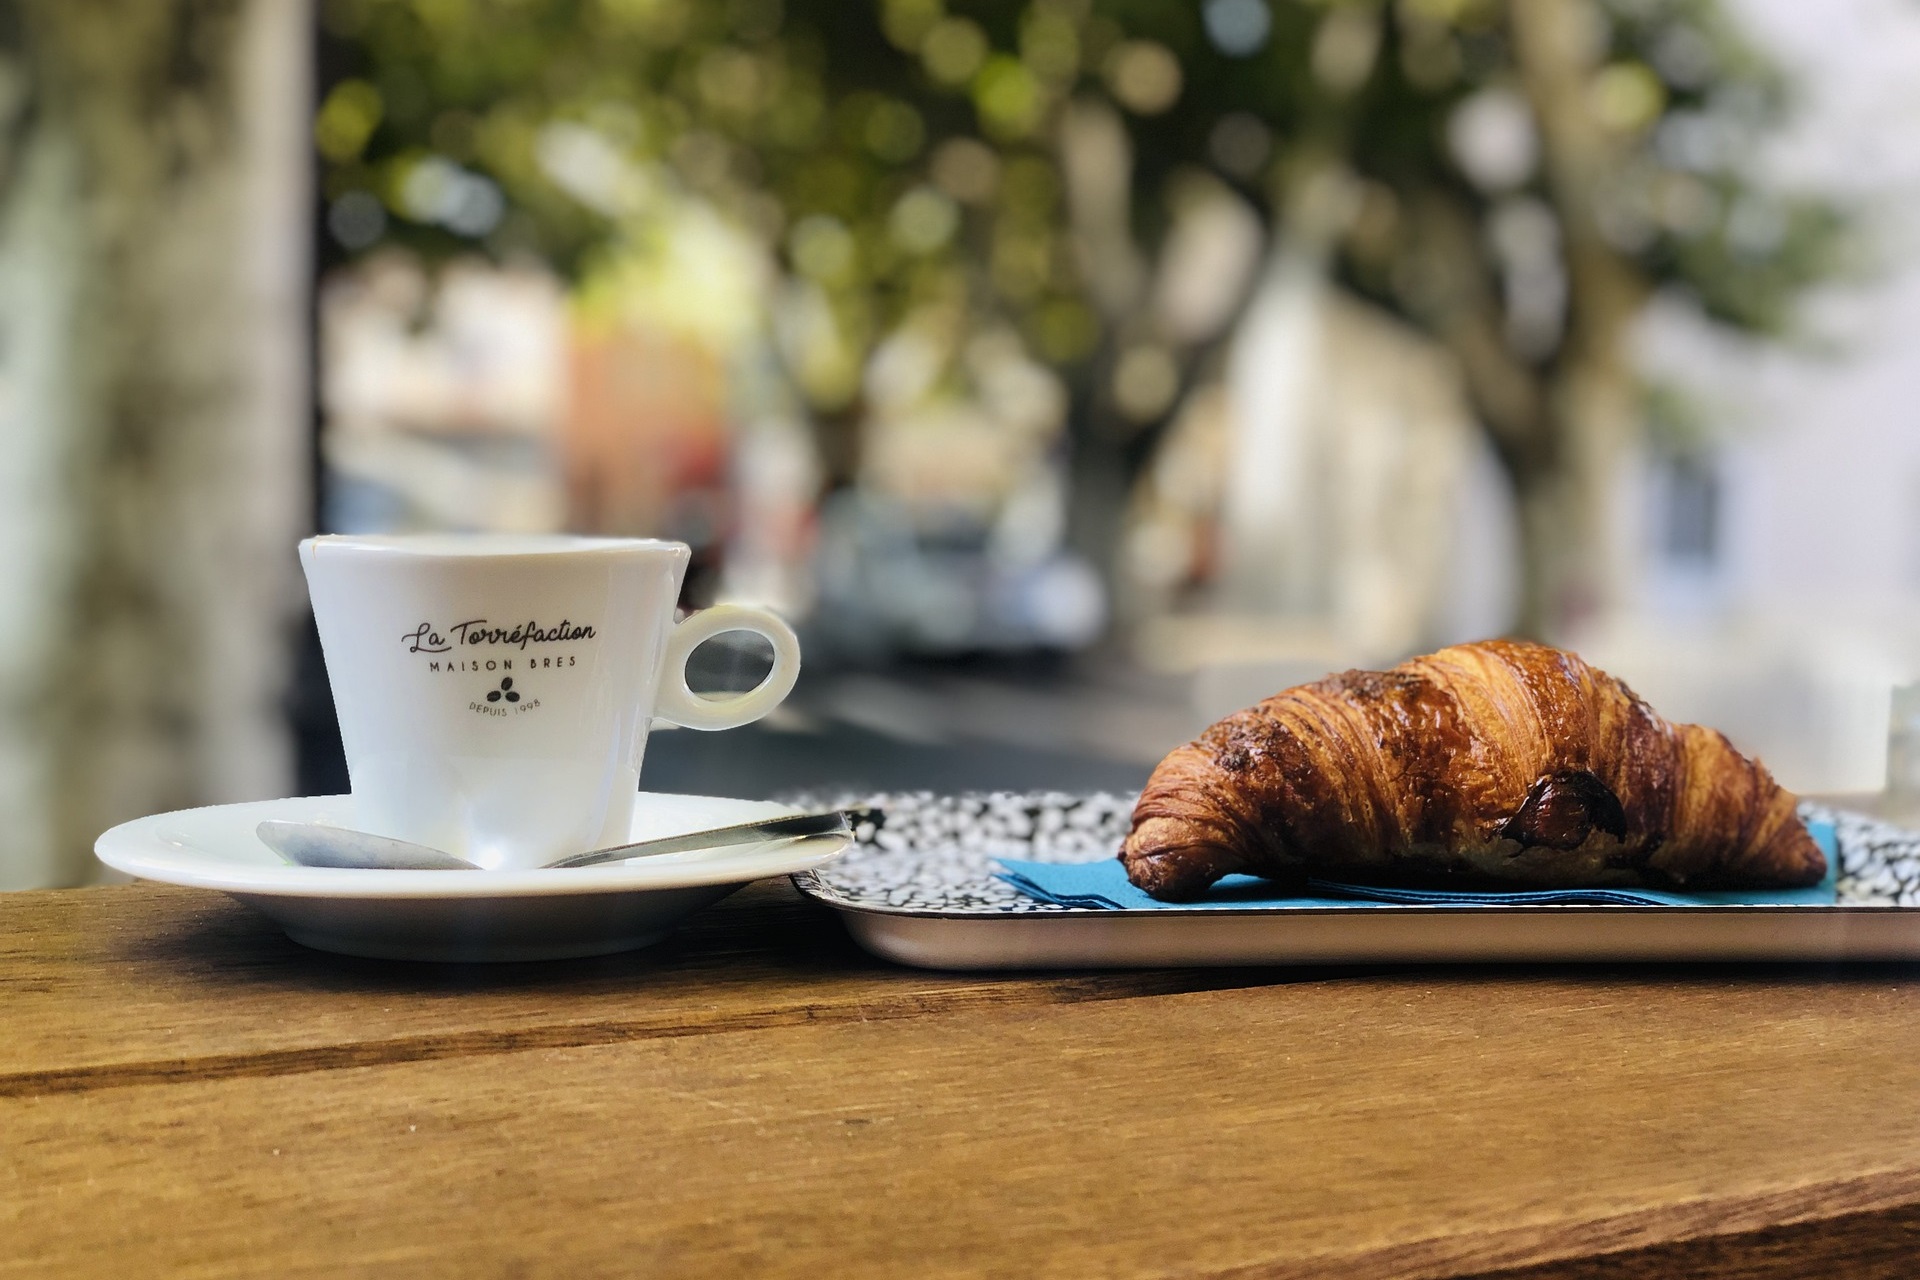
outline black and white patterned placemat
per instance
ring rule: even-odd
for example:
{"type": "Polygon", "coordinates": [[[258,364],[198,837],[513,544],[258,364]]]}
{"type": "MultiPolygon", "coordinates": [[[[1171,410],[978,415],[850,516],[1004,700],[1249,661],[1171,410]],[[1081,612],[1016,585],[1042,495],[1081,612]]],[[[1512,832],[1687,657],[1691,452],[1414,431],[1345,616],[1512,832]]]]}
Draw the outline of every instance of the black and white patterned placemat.
{"type": "MultiPolygon", "coordinates": [[[[1061,907],[1028,898],[992,875],[992,861],[1002,857],[1061,863],[1092,861],[1113,856],[1129,829],[1134,796],[1103,793],[1077,795],[1054,792],[948,795],[923,792],[851,796],[806,796],[798,801],[809,807],[863,809],[872,815],[858,827],[856,846],[832,865],[792,877],[801,891],[831,905],[903,912],[982,914],[1061,912],[1086,909],[1061,907]]],[[[1837,899],[1841,905],[1920,907],[1920,834],[1854,814],[1805,803],[1803,817],[1834,822],[1840,858],[1837,899]]]]}

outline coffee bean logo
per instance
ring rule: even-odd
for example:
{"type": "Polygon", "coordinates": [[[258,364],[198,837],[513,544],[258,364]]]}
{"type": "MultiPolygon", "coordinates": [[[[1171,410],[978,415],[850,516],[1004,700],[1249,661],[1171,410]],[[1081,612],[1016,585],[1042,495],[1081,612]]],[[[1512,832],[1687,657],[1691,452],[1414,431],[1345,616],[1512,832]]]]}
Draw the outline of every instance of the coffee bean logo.
{"type": "Polygon", "coordinates": [[[486,695],[486,700],[491,703],[497,703],[503,699],[510,703],[517,703],[520,699],[520,694],[512,689],[513,680],[510,676],[502,679],[500,686],[497,690],[491,691],[486,695]]]}

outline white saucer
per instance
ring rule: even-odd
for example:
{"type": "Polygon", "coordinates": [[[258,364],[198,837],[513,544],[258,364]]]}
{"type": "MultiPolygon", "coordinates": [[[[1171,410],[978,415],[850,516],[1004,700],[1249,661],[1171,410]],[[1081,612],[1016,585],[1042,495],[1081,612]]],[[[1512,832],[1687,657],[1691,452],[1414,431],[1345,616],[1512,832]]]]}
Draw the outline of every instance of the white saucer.
{"type": "MultiPolygon", "coordinates": [[[[351,797],[331,795],[219,806],[159,814],[114,827],[96,841],[95,854],[109,866],[138,878],[223,891],[270,917],[295,941],[317,949],[378,958],[448,961],[511,961],[589,956],[637,948],[658,941],[689,915],[749,881],[821,867],[847,850],[851,837],[825,836],[670,855],[591,868],[517,871],[400,871],[315,868],[287,864],[258,839],[254,828],[265,819],[354,825],[351,797]]],[[[637,840],[741,823],[795,811],[772,802],[642,792],[629,838],[637,840]]]]}

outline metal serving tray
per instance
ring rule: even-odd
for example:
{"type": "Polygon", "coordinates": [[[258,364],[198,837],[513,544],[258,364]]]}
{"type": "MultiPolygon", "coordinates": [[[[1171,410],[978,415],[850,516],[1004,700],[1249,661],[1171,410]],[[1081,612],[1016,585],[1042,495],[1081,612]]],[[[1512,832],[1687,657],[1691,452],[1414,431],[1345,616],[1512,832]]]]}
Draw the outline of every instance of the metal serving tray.
{"type": "Polygon", "coordinates": [[[1061,851],[1033,832],[1051,804],[1068,813],[1053,829],[1071,834],[1076,808],[1097,798],[1002,797],[1017,823],[1013,837],[974,838],[967,810],[981,801],[912,796],[911,804],[949,809],[940,821],[895,827],[890,849],[867,840],[835,864],[793,877],[799,890],[840,913],[855,941],[876,955],[905,965],[954,970],[1053,969],[1375,963],[1726,961],[1920,961],[1920,837],[1851,814],[1809,808],[1808,815],[1834,821],[1840,855],[1839,904],[1831,906],[1316,906],[1311,908],[1107,910],[1059,907],[1026,898],[991,875],[995,856],[1081,861],[1110,838],[1120,805],[1106,797],[1078,827],[1087,837],[1061,851]]]}

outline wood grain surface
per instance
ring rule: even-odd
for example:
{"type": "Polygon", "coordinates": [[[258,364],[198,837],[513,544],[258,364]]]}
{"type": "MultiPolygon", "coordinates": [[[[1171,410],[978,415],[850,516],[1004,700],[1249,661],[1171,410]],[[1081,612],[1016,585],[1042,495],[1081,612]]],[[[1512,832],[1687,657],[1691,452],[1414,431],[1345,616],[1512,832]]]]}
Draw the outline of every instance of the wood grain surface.
{"type": "Polygon", "coordinates": [[[134,886],[0,899],[0,1275],[1031,1275],[1359,1277],[1910,1276],[1920,1249],[1920,972],[1911,968],[1418,971],[959,977],[889,969],[850,950],[832,919],[773,886],[742,893],[657,953],[604,962],[457,970],[339,960],[299,951],[217,896],[134,886]]]}
{"type": "Polygon", "coordinates": [[[779,880],[751,886],[706,912],[662,946],[627,955],[543,964],[439,966],[365,960],[312,951],[292,943],[266,920],[217,893],[146,885],[0,895],[0,1098],[177,1078],[269,1074],[845,1019],[881,1019],[1004,1001],[1054,1003],[1282,980],[1287,974],[1221,970],[980,979],[898,968],[873,961],[851,944],[832,918],[779,880]]]}

